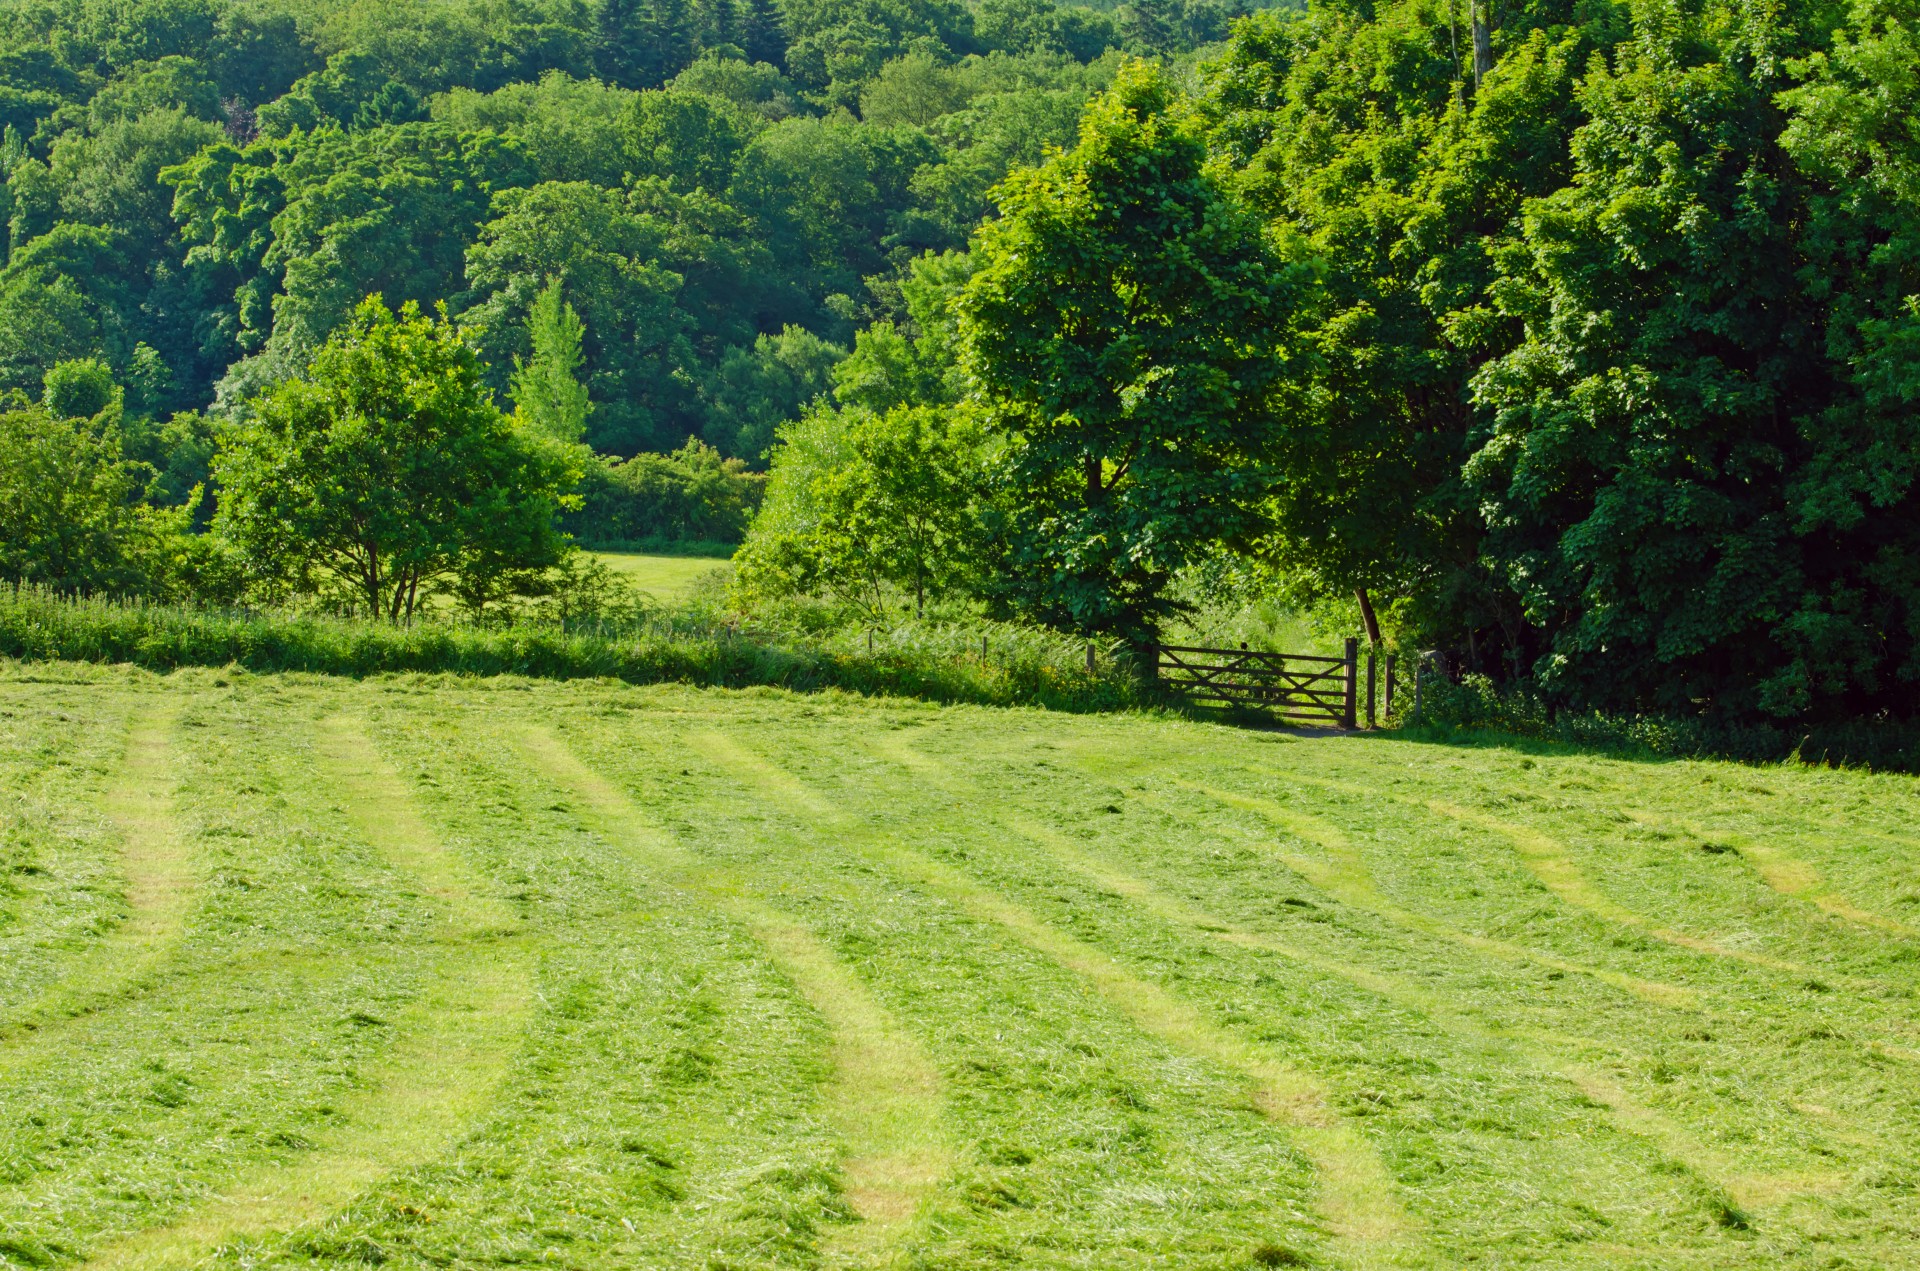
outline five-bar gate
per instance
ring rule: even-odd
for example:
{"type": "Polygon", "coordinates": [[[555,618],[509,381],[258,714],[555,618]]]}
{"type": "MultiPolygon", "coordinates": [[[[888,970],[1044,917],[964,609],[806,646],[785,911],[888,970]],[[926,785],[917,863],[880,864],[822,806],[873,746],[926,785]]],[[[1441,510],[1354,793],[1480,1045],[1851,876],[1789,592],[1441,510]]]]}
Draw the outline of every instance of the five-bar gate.
{"type": "MultiPolygon", "coordinates": [[[[1190,698],[1264,710],[1299,723],[1329,723],[1352,729],[1358,724],[1359,670],[1358,640],[1347,639],[1343,657],[1277,653],[1254,650],[1161,645],[1154,652],[1154,673],[1166,686],[1190,698]]],[[[1369,726],[1374,712],[1373,657],[1367,657],[1366,707],[1369,726]]],[[[1389,701],[1392,694],[1392,672],[1389,658],[1389,701]]]]}

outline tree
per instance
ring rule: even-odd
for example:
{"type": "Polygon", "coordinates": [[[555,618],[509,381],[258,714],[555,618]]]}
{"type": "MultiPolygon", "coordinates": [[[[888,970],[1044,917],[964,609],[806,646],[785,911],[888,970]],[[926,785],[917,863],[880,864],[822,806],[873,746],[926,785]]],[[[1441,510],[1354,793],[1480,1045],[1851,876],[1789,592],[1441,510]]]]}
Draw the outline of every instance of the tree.
{"type": "Polygon", "coordinates": [[[1281,441],[1262,554],[1302,599],[1356,595],[1368,637],[1379,640],[1373,596],[1408,597],[1426,639],[1477,646],[1476,630],[1493,627],[1517,657],[1528,640],[1521,608],[1478,559],[1483,524],[1460,476],[1476,421],[1469,381],[1476,369],[1519,339],[1518,325],[1490,312],[1495,252],[1512,237],[1522,202],[1563,186],[1570,172],[1567,143],[1578,121],[1572,86],[1592,45],[1579,33],[1553,38],[1523,31],[1525,14],[1509,14],[1507,58],[1468,101],[1445,11],[1411,3],[1373,15],[1328,7],[1300,17],[1265,12],[1243,23],[1211,77],[1205,103],[1215,145],[1235,170],[1237,188],[1250,203],[1319,259],[1322,279],[1301,322],[1315,352],[1312,386],[1281,441]]]}
{"type": "Polygon", "coordinates": [[[858,407],[836,410],[822,406],[780,431],[783,443],[775,452],[766,503],[738,557],[741,588],[748,593],[767,595],[832,593],[875,621],[883,615],[891,587],[912,595],[916,614],[924,614],[925,604],[969,580],[978,559],[978,511],[982,493],[979,431],[968,415],[907,405],[879,413],[858,407]]]}
{"type": "Polygon", "coordinates": [[[144,483],[142,466],[124,460],[115,430],[94,428],[87,419],[68,418],[17,397],[0,404],[0,580],[40,585],[64,592],[141,592],[147,579],[141,565],[142,547],[153,526],[142,518],[138,500],[144,483]]]}
{"type": "Polygon", "coordinates": [[[96,358],[63,361],[49,368],[45,377],[42,400],[46,408],[58,418],[90,420],[106,411],[120,396],[109,368],[96,358]]]}
{"type": "Polygon", "coordinates": [[[791,324],[778,335],[761,334],[751,348],[735,347],[725,352],[705,387],[707,418],[702,430],[707,440],[725,454],[750,462],[761,462],[780,424],[797,416],[804,406],[828,388],[833,370],[846,356],[846,350],[791,324]]]}
{"type": "Polygon", "coordinates": [[[474,295],[486,297],[463,316],[480,347],[500,365],[524,346],[526,311],[550,276],[565,277],[568,298],[584,320],[584,379],[596,404],[588,437],[597,451],[623,454],[666,449],[698,430],[704,419],[697,394],[701,350],[752,340],[751,306],[772,266],[738,214],[702,191],[679,196],[654,179],[637,181],[624,192],[602,190],[585,183],[547,183],[499,197],[495,216],[469,252],[469,277],[474,295]]]}
{"type": "Polygon", "coordinates": [[[583,361],[582,346],[585,328],[573,308],[562,299],[560,279],[552,277],[536,297],[529,315],[528,327],[533,356],[524,362],[516,356],[511,390],[517,413],[527,429],[564,445],[579,445],[585,434],[587,418],[592,408],[587,389],[575,376],[583,361]]]}
{"type": "Polygon", "coordinates": [[[544,568],[559,560],[566,542],[555,522],[565,492],[579,476],[562,449],[525,435],[493,405],[477,355],[444,315],[435,321],[408,304],[397,316],[370,297],[315,355],[304,378],[278,385],[223,441],[214,469],[224,495],[215,526],[257,564],[311,592],[336,587],[370,612],[396,622],[410,619],[435,586],[472,585],[478,576],[544,568]]]}
{"type": "Polygon", "coordinates": [[[608,459],[586,466],[582,487],[582,506],[566,520],[583,541],[599,544],[667,543],[738,543],[760,501],[765,477],[747,471],[743,461],[729,458],[694,437],[678,450],[668,454],[644,453],[624,461],[608,459]]]}
{"type": "Polygon", "coordinates": [[[1208,169],[1201,122],[1156,69],[1135,63],[1089,109],[1075,150],[1009,178],[998,193],[1002,217],[983,226],[973,251],[978,263],[959,300],[961,361],[991,431],[1005,442],[1000,478],[1008,510],[997,532],[1004,558],[990,586],[998,602],[1061,629],[1151,643],[1162,620],[1180,608],[1167,587],[1177,570],[1213,545],[1251,532],[1271,477],[1269,457],[1282,423],[1276,394],[1297,351],[1288,343],[1288,321],[1298,307],[1303,272],[1284,263],[1259,226],[1208,169]]]}
{"type": "Polygon", "coordinates": [[[1465,474],[1490,526],[1485,550],[1548,643],[1534,674],[1560,700],[1601,707],[1796,717],[1821,708],[1850,714],[1874,700],[1887,655],[1911,648],[1912,587],[1894,566],[1891,595],[1874,584],[1871,545],[1913,543],[1910,482],[1884,487],[1889,521],[1860,538],[1815,512],[1801,497],[1843,393],[1828,319],[1835,281],[1809,266],[1808,187],[1781,151],[1780,66],[1748,55],[1708,17],[1697,23],[1647,23],[1609,65],[1596,65],[1579,89],[1587,120],[1573,140],[1574,182],[1525,208],[1524,244],[1504,253],[1496,303],[1523,326],[1526,338],[1476,377],[1476,398],[1491,416],[1465,474]]]}

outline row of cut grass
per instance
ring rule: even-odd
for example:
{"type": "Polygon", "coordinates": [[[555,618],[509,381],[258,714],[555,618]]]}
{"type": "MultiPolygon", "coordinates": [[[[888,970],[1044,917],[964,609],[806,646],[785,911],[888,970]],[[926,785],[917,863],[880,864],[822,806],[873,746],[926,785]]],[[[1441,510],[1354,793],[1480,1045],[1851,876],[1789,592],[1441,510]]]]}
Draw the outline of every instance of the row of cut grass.
{"type": "Polygon", "coordinates": [[[38,1110],[0,1125],[0,1258],[21,1265],[119,1257],[124,1265],[415,1265],[529,1261],[580,1266],[1374,1266],[1711,1267],[1900,1265],[1915,1227],[1920,1080],[1912,871],[1920,802],[1906,778],[1354,738],[1300,740],[1140,716],[1071,716],[818,695],[405,677],[360,682],[195,671],[168,677],[76,667],[30,669],[0,681],[0,789],[35,815],[10,823],[6,947],[36,950],[37,970],[0,981],[0,1018],[53,999],[86,1009],[0,1043],[0,1107],[38,1110]],[[140,838],[178,843],[193,887],[164,941],[116,937],[140,838]],[[383,1156],[354,1137],[373,1114],[418,1129],[383,1156]],[[138,740],[171,715],[165,779],[138,740]],[[132,788],[159,789],[141,819],[105,815],[132,788]],[[446,1043],[450,1093],[416,1085],[446,1043]]]}

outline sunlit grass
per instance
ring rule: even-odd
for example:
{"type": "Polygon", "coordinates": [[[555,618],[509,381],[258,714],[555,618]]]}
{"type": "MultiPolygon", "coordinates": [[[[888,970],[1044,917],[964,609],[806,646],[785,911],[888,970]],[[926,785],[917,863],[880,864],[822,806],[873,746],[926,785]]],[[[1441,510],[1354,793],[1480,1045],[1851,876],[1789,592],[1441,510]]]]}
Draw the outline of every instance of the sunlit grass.
{"type": "Polygon", "coordinates": [[[1170,718],[1075,715],[814,694],[419,676],[366,679],[11,664],[0,690],[0,1266],[938,1267],[1892,1267],[1911,1261],[1920,1137],[1920,789],[1907,777],[1351,737],[1298,739],[1170,718]]]}
{"type": "Polygon", "coordinates": [[[614,552],[590,552],[592,556],[657,600],[668,603],[683,599],[698,585],[709,579],[726,576],[732,568],[729,562],[706,557],[686,557],[614,552]]]}

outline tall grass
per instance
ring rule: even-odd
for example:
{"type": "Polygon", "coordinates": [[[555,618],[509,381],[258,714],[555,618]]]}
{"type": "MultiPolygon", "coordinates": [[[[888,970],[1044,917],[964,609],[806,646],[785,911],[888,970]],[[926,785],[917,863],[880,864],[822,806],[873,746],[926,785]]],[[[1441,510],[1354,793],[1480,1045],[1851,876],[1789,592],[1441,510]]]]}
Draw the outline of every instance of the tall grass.
{"type": "Polygon", "coordinates": [[[730,624],[701,609],[663,610],[620,623],[483,627],[439,619],[408,627],[300,613],[222,611],[133,601],[61,597],[30,588],[0,589],[0,655],[20,659],[124,663],[164,672],[178,667],[239,665],[258,672],[295,671],[357,676],[402,672],[615,679],[635,683],[677,682],[730,687],[769,685],[805,691],[834,687],[870,695],[914,696],[940,701],[1088,711],[1144,705],[1149,695],[1124,663],[1105,657],[1089,672],[1082,643],[996,624],[962,629],[913,624],[876,631],[761,629],[730,624]]]}

